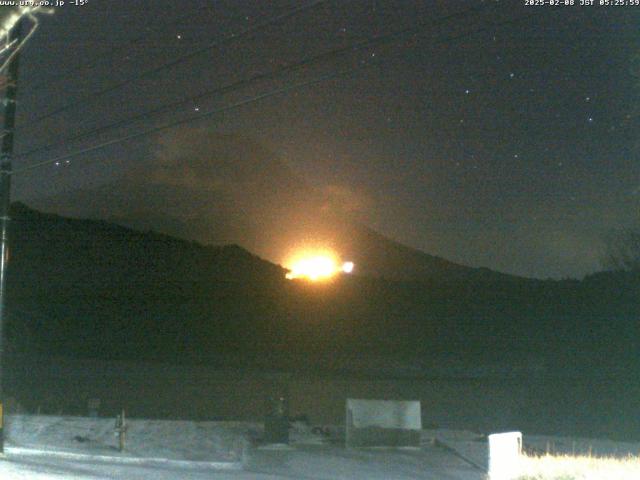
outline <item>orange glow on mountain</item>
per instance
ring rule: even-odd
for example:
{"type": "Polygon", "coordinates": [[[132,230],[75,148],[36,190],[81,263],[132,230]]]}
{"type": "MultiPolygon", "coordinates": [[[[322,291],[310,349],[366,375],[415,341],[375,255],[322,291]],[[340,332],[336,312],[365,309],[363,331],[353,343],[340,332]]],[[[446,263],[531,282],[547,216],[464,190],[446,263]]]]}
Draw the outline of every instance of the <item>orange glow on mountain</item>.
{"type": "Polygon", "coordinates": [[[340,273],[352,273],[354,266],[353,262],[340,262],[335,253],[328,251],[321,251],[319,252],[304,252],[295,255],[285,264],[290,271],[286,276],[287,279],[304,279],[315,282],[328,280],[340,273]]]}

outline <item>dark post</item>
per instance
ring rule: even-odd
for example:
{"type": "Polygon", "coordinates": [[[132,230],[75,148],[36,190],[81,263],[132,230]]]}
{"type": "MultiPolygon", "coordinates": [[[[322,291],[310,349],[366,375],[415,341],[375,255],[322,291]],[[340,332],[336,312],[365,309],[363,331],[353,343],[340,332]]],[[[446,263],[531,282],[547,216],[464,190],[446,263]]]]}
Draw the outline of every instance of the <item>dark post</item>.
{"type": "MultiPolygon", "coordinates": [[[[9,66],[6,81],[4,104],[4,125],[2,133],[2,142],[0,154],[0,453],[4,453],[4,400],[3,385],[4,377],[3,370],[4,338],[3,333],[6,314],[6,283],[7,263],[9,259],[8,242],[8,237],[10,206],[10,197],[12,162],[15,119],[18,69],[19,63],[19,52],[16,52],[9,66]]],[[[9,42],[13,41],[16,46],[20,45],[21,39],[22,20],[19,20],[11,32],[9,42]]]]}
{"type": "Polygon", "coordinates": [[[116,417],[116,427],[115,429],[119,439],[119,451],[122,452],[125,450],[126,442],[126,435],[128,428],[125,417],[125,411],[126,410],[122,409],[121,414],[116,417]]]}
{"type": "Polygon", "coordinates": [[[264,429],[264,441],[269,444],[289,444],[289,387],[290,379],[287,374],[276,374],[274,375],[269,375],[271,386],[270,393],[267,398],[267,414],[265,418],[264,429]]]}

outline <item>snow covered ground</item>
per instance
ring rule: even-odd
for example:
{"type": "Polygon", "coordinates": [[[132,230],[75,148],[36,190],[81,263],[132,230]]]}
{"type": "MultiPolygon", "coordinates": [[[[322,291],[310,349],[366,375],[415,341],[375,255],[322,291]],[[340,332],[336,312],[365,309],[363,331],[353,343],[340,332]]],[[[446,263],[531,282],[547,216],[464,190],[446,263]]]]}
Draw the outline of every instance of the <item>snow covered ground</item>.
{"type": "Polygon", "coordinates": [[[6,460],[0,462],[0,478],[8,480],[52,480],[73,479],[84,480],[107,479],[144,479],[173,480],[209,479],[264,480],[286,479],[317,480],[342,479],[402,480],[417,479],[444,480],[481,480],[483,476],[481,472],[436,447],[410,451],[375,450],[371,449],[352,451],[330,446],[319,447],[302,446],[280,450],[257,450],[253,452],[242,470],[221,470],[210,468],[167,465],[125,465],[114,463],[85,460],[80,461],[61,458],[10,454],[6,460]]]}
{"type": "Polygon", "coordinates": [[[8,445],[14,449],[49,450],[79,454],[88,454],[105,457],[132,458],[161,458],[180,461],[223,462],[237,462],[241,460],[245,433],[247,429],[247,424],[235,422],[206,422],[127,419],[126,449],[122,453],[118,451],[118,438],[115,432],[115,419],[59,416],[13,415],[6,418],[8,445]]]}
{"type": "MultiPolygon", "coordinates": [[[[0,461],[0,479],[5,480],[41,480],[154,479],[163,480],[222,479],[251,480],[298,479],[305,480],[352,479],[393,480],[422,479],[455,480],[482,480],[487,462],[487,443],[483,436],[470,432],[450,430],[423,430],[420,449],[346,449],[339,442],[340,427],[331,428],[335,435],[330,440],[302,424],[295,424],[291,432],[291,446],[263,447],[252,445],[247,439],[261,435],[261,425],[242,422],[198,422],[131,419],[126,452],[118,452],[113,419],[47,416],[16,415],[7,418],[7,457],[0,461]]],[[[640,445],[578,439],[566,439],[525,435],[525,446],[545,451],[548,443],[555,452],[591,452],[595,454],[639,454],[640,445]]]]}

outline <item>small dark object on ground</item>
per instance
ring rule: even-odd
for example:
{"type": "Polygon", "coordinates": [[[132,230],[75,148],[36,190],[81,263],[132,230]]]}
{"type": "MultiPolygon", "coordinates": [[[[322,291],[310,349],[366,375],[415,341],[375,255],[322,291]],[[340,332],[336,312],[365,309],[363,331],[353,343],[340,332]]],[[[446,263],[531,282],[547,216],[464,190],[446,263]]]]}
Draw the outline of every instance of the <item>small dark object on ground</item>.
{"type": "Polygon", "coordinates": [[[89,438],[78,435],[76,435],[75,437],[74,435],[74,440],[81,443],[85,443],[90,441],[90,439],[89,438]]]}
{"type": "Polygon", "coordinates": [[[522,445],[522,450],[525,454],[530,455],[543,455],[547,453],[549,453],[542,449],[535,447],[531,445],[522,445]]]}
{"type": "Polygon", "coordinates": [[[329,427],[317,426],[312,428],[312,433],[315,435],[321,435],[326,437],[330,437],[331,435],[331,430],[329,427]]]}
{"type": "Polygon", "coordinates": [[[289,417],[289,421],[290,425],[297,422],[304,423],[302,424],[308,425],[310,424],[308,415],[304,414],[300,414],[302,415],[293,416],[289,417]]]}

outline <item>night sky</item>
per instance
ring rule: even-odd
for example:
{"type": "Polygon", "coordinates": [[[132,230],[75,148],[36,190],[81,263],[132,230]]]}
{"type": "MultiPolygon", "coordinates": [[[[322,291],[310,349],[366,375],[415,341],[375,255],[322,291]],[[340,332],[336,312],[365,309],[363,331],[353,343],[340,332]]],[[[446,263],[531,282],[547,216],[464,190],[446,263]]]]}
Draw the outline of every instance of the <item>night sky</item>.
{"type": "Polygon", "coordinates": [[[155,212],[186,223],[201,222],[197,240],[236,242],[278,263],[295,234],[313,237],[312,214],[315,210],[361,221],[394,240],[459,263],[539,278],[579,277],[599,269],[608,236],[620,229],[640,227],[640,7],[526,7],[523,1],[465,1],[431,2],[378,0],[326,1],[245,35],[241,32],[306,4],[298,1],[151,1],[89,0],[86,6],[62,6],[52,17],[40,16],[41,25],[21,56],[15,170],[102,143],[198,115],[281,89],[282,93],[213,115],[14,175],[13,198],[56,212],[109,219],[155,212]],[[371,38],[381,38],[377,44],[327,56],[298,69],[213,96],[187,102],[108,130],[22,157],[21,153],[224,86],[371,38]],[[240,138],[254,146],[237,155],[228,138],[240,138]],[[69,208],[69,198],[95,198],[69,208]],[[67,104],[72,108],[49,115],[67,104]]]}

